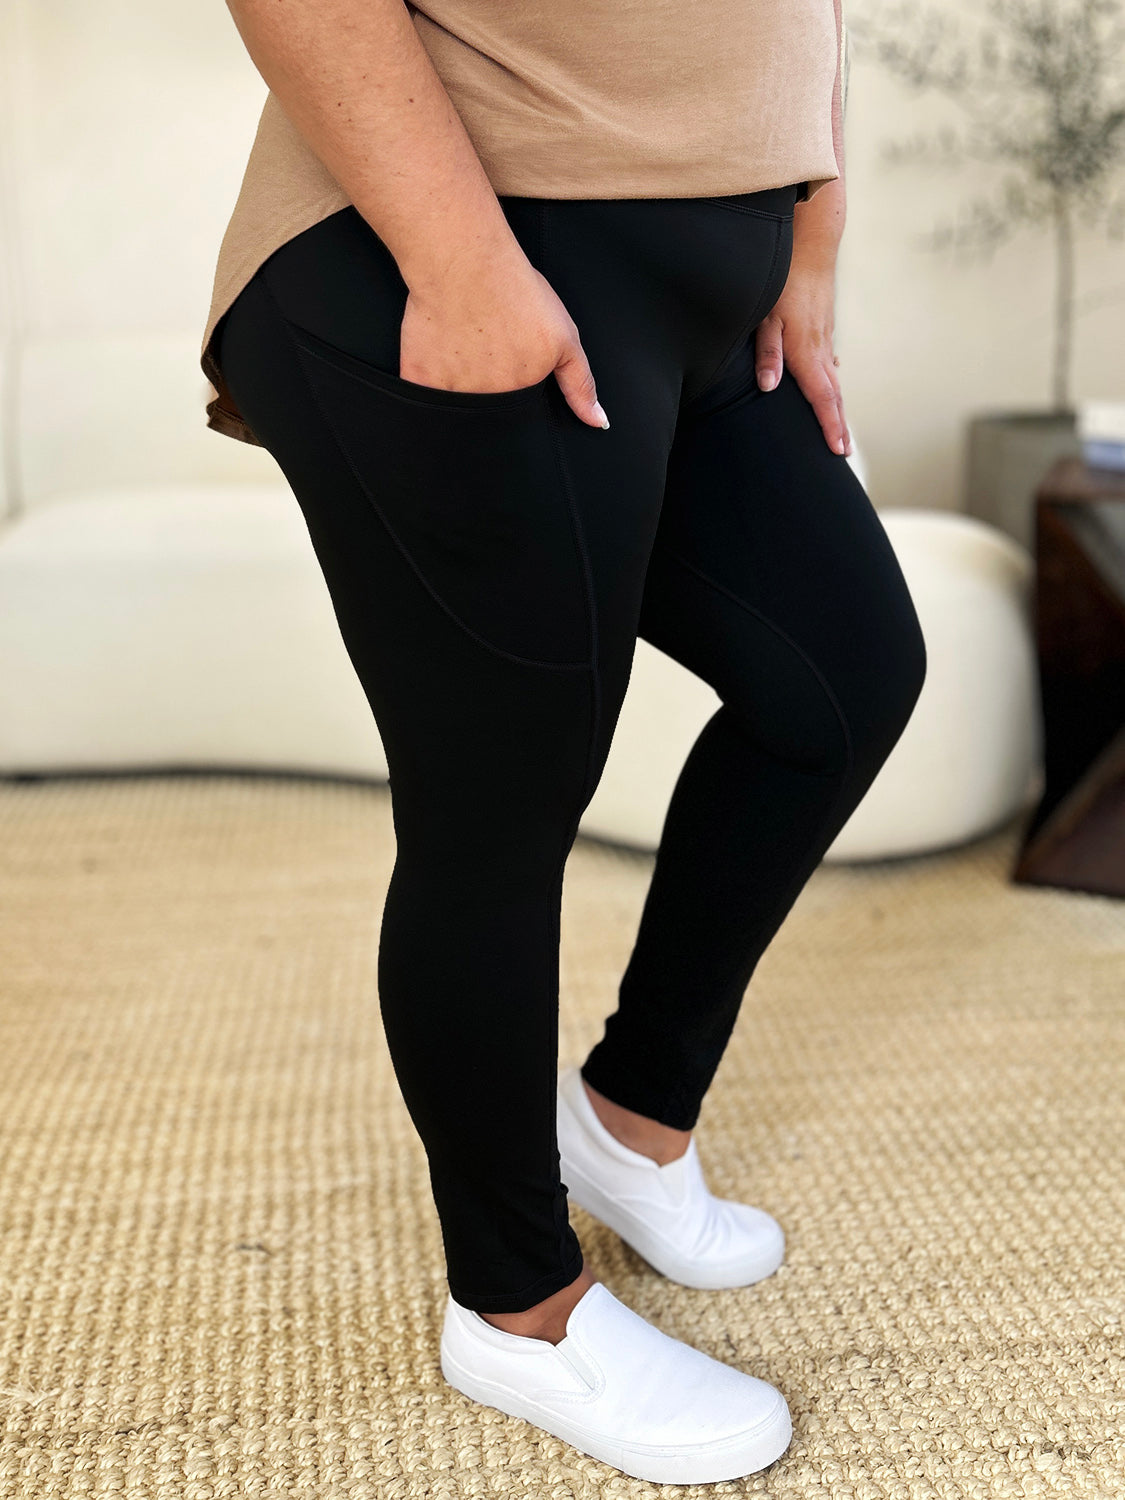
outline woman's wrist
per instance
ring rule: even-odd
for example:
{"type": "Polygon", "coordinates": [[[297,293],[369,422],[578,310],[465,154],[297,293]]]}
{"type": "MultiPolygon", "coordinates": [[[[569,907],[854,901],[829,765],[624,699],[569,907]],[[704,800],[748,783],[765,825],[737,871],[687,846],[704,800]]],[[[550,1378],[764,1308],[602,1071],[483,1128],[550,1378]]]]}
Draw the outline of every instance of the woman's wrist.
{"type": "Polygon", "coordinates": [[[471,208],[466,207],[459,226],[451,234],[448,219],[445,232],[427,239],[415,236],[392,250],[404,281],[416,296],[452,295],[460,285],[471,286],[482,278],[511,275],[522,261],[526,267],[526,255],[494,197],[491,203],[471,208]]]}
{"type": "Polygon", "coordinates": [[[836,272],[838,241],[830,238],[819,238],[809,236],[798,242],[795,237],[790,269],[790,279],[802,275],[817,276],[834,281],[836,272]]]}
{"type": "Polygon", "coordinates": [[[823,186],[812,199],[797,205],[794,216],[793,245],[793,264],[809,269],[834,272],[838,250],[842,238],[846,215],[846,200],[842,176],[823,186]]]}

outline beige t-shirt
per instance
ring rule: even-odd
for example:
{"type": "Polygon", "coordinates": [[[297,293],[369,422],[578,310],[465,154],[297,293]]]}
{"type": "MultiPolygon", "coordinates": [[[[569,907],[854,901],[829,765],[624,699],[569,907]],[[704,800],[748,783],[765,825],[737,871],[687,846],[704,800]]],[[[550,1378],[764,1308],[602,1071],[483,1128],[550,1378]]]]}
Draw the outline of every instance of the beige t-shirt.
{"type": "MultiPolygon", "coordinates": [[[[497,193],[556,198],[716,196],[808,182],[808,196],[839,175],[832,136],[832,95],[843,46],[831,0],[425,0],[408,6],[417,30],[497,193]]],[[[272,91],[268,91],[239,192],[221,243],[200,363],[217,394],[206,402],[207,426],[248,443],[257,442],[224,384],[210,345],[217,323],[261,263],[286,241],[351,201],[289,119],[272,91]]]]}

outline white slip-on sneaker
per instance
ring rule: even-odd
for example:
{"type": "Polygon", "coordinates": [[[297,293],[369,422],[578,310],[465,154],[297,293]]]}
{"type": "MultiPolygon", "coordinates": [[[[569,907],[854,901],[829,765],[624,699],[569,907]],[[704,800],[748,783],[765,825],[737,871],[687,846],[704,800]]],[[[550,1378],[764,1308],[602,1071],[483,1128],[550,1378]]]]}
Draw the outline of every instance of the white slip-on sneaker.
{"type": "Polygon", "coordinates": [[[722,1289],[752,1284],[775,1272],[784,1259],[785,1234],[775,1219],[762,1209],[711,1195],[706,1185],[693,1136],[684,1155],[663,1165],[619,1142],[601,1122],[587,1094],[578,1066],[561,1071],[558,1084],[557,1127],[561,1174],[570,1199],[612,1229],[656,1269],[673,1281],[697,1289],[722,1289]]]}
{"type": "Polygon", "coordinates": [[[768,1382],[744,1373],[664,1333],[619,1300],[603,1283],[594,1281],[572,1309],[560,1344],[504,1331],[448,1297],[441,1338],[441,1369],[448,1382],[468,1397],[525,1420],[631,1476],[657,1483],[696,1484],[739,1478],[768,1466],[788,1448],[793,1431],[784,1396],[768,1382]]]}

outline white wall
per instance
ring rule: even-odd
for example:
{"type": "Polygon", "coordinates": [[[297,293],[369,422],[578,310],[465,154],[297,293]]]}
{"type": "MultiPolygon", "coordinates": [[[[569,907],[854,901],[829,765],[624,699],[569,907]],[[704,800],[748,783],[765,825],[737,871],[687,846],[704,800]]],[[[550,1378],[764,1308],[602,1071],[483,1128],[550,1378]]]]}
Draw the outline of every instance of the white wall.
{"type": "MultiPolygon", "coordinates": [[[[940,171],[916,166],[886,166],[880,147],[955,116],[949,102],[910,92],[856,46],[853,50],[845,135],[848,220],[840,256],[837,301],[837,344],[845,408],[867,460],[867,482],[874,503],[963,509],[963,441],[967,417],[983,409],[1046,408],[1051,402],[1053,264],[1049,232],[1028,228],[996,251],[990,263],[917,248],[912,241],[951,216],[959,203],[997,180],[986,168],[940,171]]],[[[1079,313],[1075,334],[1074,397],[1125,400],[1125,241],[1109,241],[1101,233],[1079,237],[1079,313]]]]}
{"type": "Polygon", "coordinates": [[[47,497],[87,484],[269,479],[277,467],[261,450],[220,438],[204,426],[207,383],[197,361],[219,240],[233,205],[265,90],[222,0],[0,0],[0,461],[0,518],[13,517],[47,497]]]}

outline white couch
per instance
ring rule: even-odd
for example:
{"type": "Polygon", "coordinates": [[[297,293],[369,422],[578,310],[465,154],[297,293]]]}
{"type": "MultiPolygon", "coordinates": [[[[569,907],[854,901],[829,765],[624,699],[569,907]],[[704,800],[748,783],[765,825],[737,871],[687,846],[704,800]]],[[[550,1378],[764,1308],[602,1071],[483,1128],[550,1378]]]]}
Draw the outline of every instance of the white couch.
{"type": "MultiPolygon", "coordinates": [[[[0,664],[0,775],[162,768],[228,767],[386,777],[379,737],[341,641],[299,510],[268,453],[205,429],[198,351],[216,253],[265,91],[224,7],[177,0],[10,1],[0,12],[0,664]]],[[[943,846],[980,833],[1025,803],[1038,786],[1038,728],[1027,604],[1029,559],[982,522],[906,509],[882,513],[924,618],[931,668],[914,720],[828,858],[868,858],[943,846]]],[[[680,763],[718,699],[706,686],[641,641],[609,763],[581,829],[652,849],[680,763]]]]}

